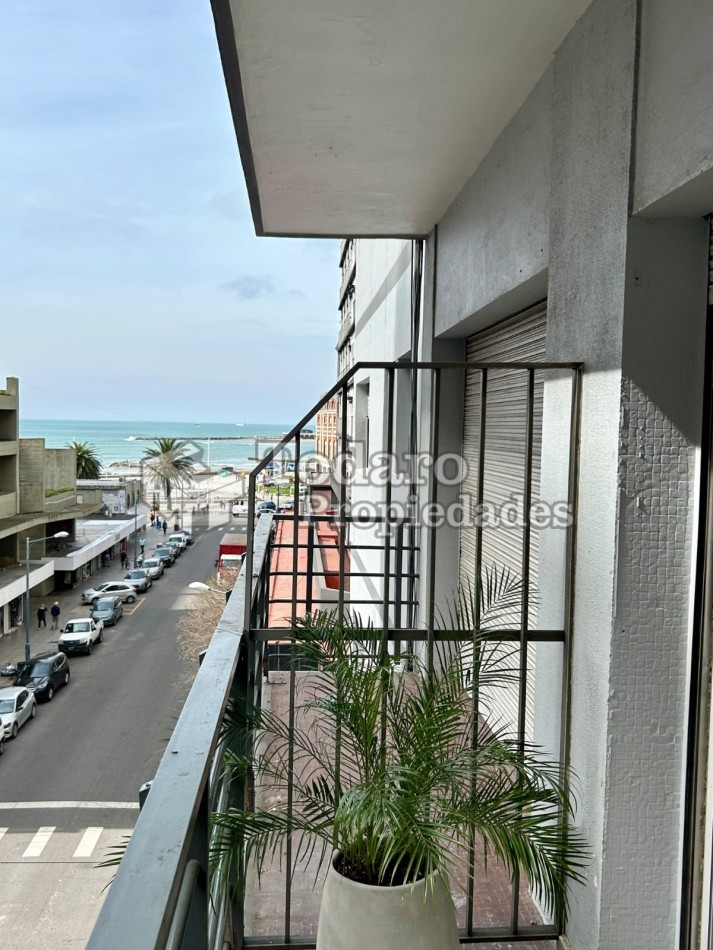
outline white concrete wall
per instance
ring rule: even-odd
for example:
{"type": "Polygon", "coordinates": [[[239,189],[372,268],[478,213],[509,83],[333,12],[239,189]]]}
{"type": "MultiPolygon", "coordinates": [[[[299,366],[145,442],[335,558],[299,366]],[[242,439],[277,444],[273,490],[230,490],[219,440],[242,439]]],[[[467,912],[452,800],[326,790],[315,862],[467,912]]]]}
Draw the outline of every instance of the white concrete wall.
{"type": "MultiPolygon", "coordinates": [[[[357,259],[355,313],[355,361],[394,361],[408,354],[411,343],[411,242],[400,240],[358,240],[357,259]]],[[[386,491],[384,486],[370,484],[364,448],[367,413],[369,421],[369,454],[384,452],[386,448],[387,404],[387,380],[382,370],[360,372],[355,378],[352,433],[357,442],[355,458],[358,470],[351,491],[352,504],[358,509],[360,503],[368,503],[376,510],[384,510],[386,491]]],[[[350,601],[383,600],[383,586],[380,577],[370,578],[351,579],[350,601]]],[[[354,551],[350,570],[368,573],[380,573],[384,563],[382,551],[354,551]]],[[[384,544],[383,529],[376,526],[352,526],[350,537],[354,544],[384,544]]],[[[399,441],[394,443],[394,449],[405,451],[407,446],[402,437],[408,425],[408,400],[397,399],[399,441]]],[[[353,608],[364,620],[379,624],[383,622],[381,607],[355,603],[353,608]]],[[[403,499],[404,491],[394,490],[394,500],[403,499]]],[[[397,379],[397,391],[404,395],[397,379]]]]}
{"type": "MultiPolygon", "coordinates": [[[[571,762],[578,775],[577,823],[594,852],[585,887],[573,887],[568,937],[573,950],[671,950],[677,946],[690,603],[696,529],[695,500],[700,443],[707,266],[706,228],[700,214],[713,209],[713,8],[702,0],[643,0],[640,12],[634,0],[595,0],[556,54],[552,65],[427,241],[422,358],[459,358],[465,337],[548,295],[547,359],[583,362],[579,497],[573,625],[570,730],[571,762]]],[[[557,500],[565,494],[569,384],[553,378],[545,388],[541,497],[557,500]]],[[[554,647],[538,651],[534,735],[554,754],[559,742],[560,650],[554,647]]],[[[564,624],[563,533],[541,536],[539,626],[546,628],[564,624]]],[[[407,327],[408,307],[379,307],[357,333],[357,358],[390,358],[398,354],[399,320],[407,327]]],[[[359,242],[358,295],[364,271],[372,298],[395,262],[398,242],[359,242]]],[[[435,552],[424,542],[422,577],[433,557],[441,590],[457,568],[457,532],[438,534],[435,552]]],[[[450,445],[459,442],[458,407],[449,402],[443,439],[450,445]]],[[[427,445],[430,429],[428,385],[421,392],[421,444],[427,445]]],[[[380,392],[372,382],[370,401],[380,392]]]]}
{"type": "Polygon", "coordinates": [[[644,0],[641,15],[641,43],[636,126],[634,210],[659,215],[701,215],[709,213],[713,205],[713,96],[710,91],[713,72],[713,10],[708,0],[644,0]]]}
{"type": "MultiPolygon", "coordinates": [[[[675,947],[684,709],[680,700],[685,688],[696,449],[700,433],[701,366],[706,262],[703,222],[630,223],[632,119],[635,98],[636,12],[634,2],[595,2],[556,55],[556,61],[438,226],[435,333],[460,339],[541,296],[543,271],[549,298],[548,359],[584,360],[580,494],[572,688],[572,760],[581,784],[578,821],[595,850],[586,890],[575,889],[570,936],[574,947],[675,947]],[[641,888],[633,867],[649,884],[641,888]],[[631,798],[633,774],[638,796],[631,798]],[[636,364],[635,380],[626,369],[636,364]]],[[[644,3],[644,23],[665,30],[653,47],[644,29],[642,59],[650,53],[640,98],[711,86],[711,69],[699,75],[709,47],[694,42],[690,74],[681,70],[682,57],[666,45],[673,9],[644,3]],[[662,75],[651,75],[652,54],[663,57],[662,75]],[[665,77],[674,67],[678,72],[673,92],[665,77]]],[[[657,163],[652,154],[675,130],[657,122],[639,129],[637,157],[638,193],[656,199],[653,181],[673,189],[686,174],[683,152],[691,153],[692,136],[710,147],[710,121],[702,133],[689,109],[683,141],[657,163]]],[[[545,396],[543,495],[556,497],[564,491],[568,386],[552,382],[545,396]]],[[[541,626],[559,626],[563,620],[562,538],[543,538],[540,585],[541,626]]],[[[552,710],[557,708],[559,656],[553,648],[549,660],[538,662],[536,736],[555,752],[560,731],[552,710]]],[[[688,20],[669,40],[695,33],[696,24],[688,20]]]]}
{"type": "Polygon", "coordinates": [[[457,327],[456,336],[469,335],[487,325],[512,314],[545,296],[549,241],[548,216],[550,176],[552,74],[551,68],[543,77],[518,113],[513,118],[438,226],[438,269],[436,291],[435,336],[449,335],[457,327]]]}

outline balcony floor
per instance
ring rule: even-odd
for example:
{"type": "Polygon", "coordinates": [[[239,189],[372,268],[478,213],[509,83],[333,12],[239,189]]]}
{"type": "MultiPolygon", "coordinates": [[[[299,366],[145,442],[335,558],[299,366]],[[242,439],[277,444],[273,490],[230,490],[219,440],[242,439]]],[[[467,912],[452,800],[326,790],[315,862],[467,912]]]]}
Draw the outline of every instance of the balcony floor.
{"type": "MultiPolygon", "coordinates": [[[[282,935],[285,927],[284,918],[286,879],[284,863],[276,859],[263,868],[259,886],[255,869],[250,870],[246,897],[245,932],[247,936],[262,937],[282,935]]],[[[492,858],[488,862],[487,873],[481,870],[475,896],[474,923],[476,927],[509,926],[511,884],[508,872],[492,858]]],[[[323,875],[315,882],[317,863],[316,859],[311,866],[300,866],[294,876],[292,888],[291,915],[291,934],[296,935],[316,935],[323,875]]],[[[263,695],[267,708],[286,721],[289,713],[289,673],[270,671],[270,685],[265,685],[263,695]]],[[[487,948],[491,950],[556,950],[556,941],[549,940],[524,943],[471,944],[467,946],[487,948]]],[[[523,925],[542,924],[543,920],[529,895],[526,883],[520,887],[520,920],[523,925]]],[[[459,926],[465,928],[466,899],[464,893],[455,893],[454,900],[457,909],[459,926]]],[[[308,684],[310,673],[298,673],[297,696],[300,703],[300,691],[308,684]]],[[[258,793],[258,805],[262,804],[258,793]]]]}

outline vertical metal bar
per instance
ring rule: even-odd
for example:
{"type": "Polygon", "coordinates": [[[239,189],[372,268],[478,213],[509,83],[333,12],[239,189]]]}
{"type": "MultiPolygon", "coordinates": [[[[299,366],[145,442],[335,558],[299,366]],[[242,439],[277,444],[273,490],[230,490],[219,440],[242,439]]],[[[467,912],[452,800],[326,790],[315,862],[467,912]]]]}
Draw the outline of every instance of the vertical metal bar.
{"type": "Polygon", "coordinates": [[[252,594],[253,555],[255,527],[256,479],[254,472],[250,472],[248,480],[248,506],[246,552],[242,570],[245,571],[244,620],[243,624],[246,635],[251,639],[249,633],[251,629],[251,612],[253,599],[252,594]]]}
{"type": "MultiPolygon", "coordinates": [[[[534,397],[535,375],[534,370],[528,369],[527,375],[526,423],[525,444],[524,491],[523,505],[524,515],[521,568],[522,588],[519,647],[520,653],[518,704],[517,740],[520,751],[524,751],[525,744],[528,656],[529,602],[531,547],[531,534],[530,511],[532,500],[532,465],[534,414],[534,397]]],[[[518,934],[519,920],[519,890],[520,874],[517,866],[513,875],[511,917],[511,929],[514,934],[518,934]]]]}
{"type": "MultiPolygon", "coordinates": [[[[396,527],[395,548],[395,566],[394,570],[395,578],[394,601],[394,627],[397,632],[402,628],[402,607],[403,585],[403,559],[404,525],[401,520],[396,527]]],[[[401,651],[401,642],[398,638],[395,642],[395,653],[398,655],[401,651]]]]}
{"type": "Polygon", "coordinates": [[[293,525],[292,594],[292,609],[291,616],[293,628],[297,617],[298,576],[299,538],[300,515],[299,510],[299,492],[300,480],[299,471],[301,456],[301,439],[299,433],[295,438],[295,466],[294,489],[294,501],[292,521],[293,525]]]}
{"type": "MultiPolygon", "coordinates": [[[[384,557],[383,568],[381,662],[385,664],[388,654],[388,646],[390,611],[391,549],[391,520],[394,432],[394,386],[395,374],[393,367],[387,370],[387,390],[386,409],[387,413],[386,436],[387,478],[385,488],[385,508],[383,525],[384,535],[384,557]]],[[[381,735],[381,751],[385,754],[387,726],[386,719],[388,682],[382,684],[381,735]]]]}
{"type": "Polygon", "coordinates": [[[310,520],[307,526],[307,555],[306,578],[306,585],[305,602],[307,615],[311,615],[313,607],[313,590],[314,568],[315,527],[315,523],[310,520]]]}
{"type": "MultiPolygon", "coordinates": [[[[288,718],[290,739],[288,750],[287,801],[286,805],[288,825],[290,825],[293,817],[294,799],[294,744],[292,737],[295,728],[296,680],[297,657],[299,652],[296,630],[298,586],[299,528],[300,521],[299,508],[299,471],[301,448],[300,433],[295,436],[295,462],[293,524],[293,539],[291,612],[292,638],[290,657],[289,690],[289,709],[288,718]]],[[[291,905],[293,866],[293,842],[291,829],[287,835],[285,856],[286,866],[285,893],[285,942],[290,943],[291,927],[291,905]]]]}
{"type": "MultiPolygon", "coordinates": [[[[339,564],[338,587],[338,621],[340,625],[344,623],[345,603],[345,580],[346,538],[347,524],[346,519],[347,497],[347,467],[348,417],[347,388],[345,383],[341,391],[340,469],[339,500],[339,564]]],[[[335,796],[337,803],[340,798],[341,766],[341,722],[338,717],[335,726],[335,796]]]]}
{"type": "Polygon", "coordinates": [[[210,898],[208,880],[210,801],[210,783],[206,781],[187,856],[187,865],[196,862],[199,867],[194,886],[187,917],[182,933],[181,946],[202,950],[207,947],[209,907],[210,898]]]}
{"type": "MultiPolygon", "coordinates": [[[[488,372],[483,368],[480,380],[480,403],[476,505],[474,585],[475,600],[473,621],[472,690],[472,723],[471,746],[474,752],[478,746],[479,712],[479,671],[480,661],[477,655],[482,648],[479,638],[481,615],[482,586],[481,582],[483,543],[482,511],[484,498],[485,455],[486,443],[487,401],[488,372]]],[[[468,866],[468,887],[466,911],[466,934],[471,935],[473,931],[475,873],[475,832],[471,830],[469,843],[468,866]]],[[[475,794],[476,776],[471,779],[471,794],[475,794]]]]}
{"type": "Polygon", "coordinates": [[[435,470],[439,447],[441,369],[431,370],[432,393],[431,397],[430,465],[429,470],[429,523],[428,527],[429,545],[429,557],[426,599],[427,607],[427,671],[429,678],[433,678],[434,670],[435,589],[436,565],[437,527],[436,509],[438,496],[438,481],[435,470]]]}
{"type": "MultiPolygon", "coordinates": [[[[229,912],[232,923],[233,937],[238,947],[243,946],[245,934],[245,905],[243,891],[241,884],[246,871],[242,854],[238,858],[237,865],[233,867],[230,882],[230,892],[237,896],[229,904],[229,912]]],[[[251,767],[241,781],[234,776],[230,782],[228,805],[241,810],[251,806],[254,796],[253,772],[251,767]]],[[[231,689],[231,701],[246,710],[250,704],[251,697],[249,692],[247,658],[244,649],[239,658],[236,674],[231,689]]],[[[247,756],[252,762],[254,746],[253,736],[248,739],[242,736],[239,742],[234,738],[225,745],[234,755],[247,756]]]]}
{"type": "Polygon", "coordinates": [[[347,498],[347,461],[348,419],[347,388],[344,384],[341,393],[340,472],[339,495],[338,505],[339,509],[339,577],[338,600],[338,619],[340,624],[344,622],[345,602],[344,578],[346,557],[346,538],[347,524],[346,520],[347,498]]]}
{"type": "MultiPolygon", "coordinates": [[[[408,534],[409,540],[407,590],[407,624],[411,629],[416,625],[416,564],[417,560],[416,543],[416,513],[418,502],[417,486],[419,465],[417,456],[418,444],[418,401],[419,395],[418,370],[414,366],[411,371],[409,434],[409,492],[408,497],[409,527],[408,534]]],[[[421,340],[421,302],[424,241],[420,240],[412,242],[411,269],[411,363],[418,363],[421,340]]],[[[409,652],[413,653],[413,643],[409,643],[409,652]]],[[[437,227],[434,233],[434,243],[437,239],[437,227]]]]}
{"type": "MultiPolygon", "coordinates": [[[[578,489],[578,481],[581,393],[581,369],[572,371],[572,389],[571,400],[568,486],[569,524],[567,529],[564,604],[564,635],[561,692],[561,708],[560,761],[562,765],[561,779],[568,790],[569,784],[568,774],[570,758],[570,705],[572,633],[574,618],[574,590],[578,489]]],[[[560,931],[564,930],[564,918],[562,914],[557,922],[560,931]]],[[[562,815],[561,818],[567,819],[567,815],[562,815]]]]}

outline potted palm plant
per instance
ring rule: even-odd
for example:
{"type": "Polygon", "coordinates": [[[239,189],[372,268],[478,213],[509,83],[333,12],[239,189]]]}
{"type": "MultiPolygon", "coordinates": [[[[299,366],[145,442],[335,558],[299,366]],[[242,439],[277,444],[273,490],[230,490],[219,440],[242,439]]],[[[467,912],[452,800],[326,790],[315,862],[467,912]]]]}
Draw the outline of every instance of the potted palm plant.
{"type": "MultiPolygon", "coordinates": [[[[235,879],[236,862],[242,871],[251,860],[257,872],[280,853],[288,836],[292,836],[294,865],[305,864],[318,873],[329,862],[321,903],[317,950],[354,950],[365,947],[417,950],[454,950],[459,946],[452,892],[468,875],[468,849],[474,842],[514,871],[526,875],[535,894],[550,913],[566,913],[568,882],[580,879],[587,855],[582,839],[566,824],[572,805],[560,765],[507,738],[483,718],[485,696],[513,675],[507,652],[483,629],[473,630],[473,604],[462,597],[442,626],[449,628],[449,646],[440,640],[436,664],[428,671],[416,656],[410,671],[384,649],[379,632],[352,619],[342,624],[330,613],[301,621],[293,634],[303,674],[293,724],[263,708],[232,707],[226,725],[233,748],[240,741],[247,754],[232,757],[228,765],[256,791],[253,808],[229,810],[214,816],[214,860],[235,879]],[[290,810],[285,806],[288,782],[292,789],[290,810]],[[478,714],[473,690],[479,691],[478,714]]],[[[484,621],[511,602],[518,585],[508,575],[494,576],[478,592],[484,621]]]]}

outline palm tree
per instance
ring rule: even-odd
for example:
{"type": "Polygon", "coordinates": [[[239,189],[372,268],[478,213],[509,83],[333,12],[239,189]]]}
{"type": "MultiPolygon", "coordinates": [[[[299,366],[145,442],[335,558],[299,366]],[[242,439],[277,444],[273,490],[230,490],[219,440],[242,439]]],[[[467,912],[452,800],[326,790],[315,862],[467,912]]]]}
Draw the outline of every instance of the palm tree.
{"type": "MultiPolygon", "coordinates": [[[[522,872],[549,912],[566,915],[568,882],[581,881],[589,853],[581,836],[565,822],[573,810],[566,771],[534,747],[517,743],[491,717],[485,727],[485,697],[515,677],[512,662],[486,630],[471,623],[474,611],[466,592],[442,622],[449,636],[463,641],[465,650],[439,650],[436,676],[431,676],[416,655],[413,674],[397,672],[394,657],[384,650],[380,631],[351,619],[341,625],[334,614],[318,614],[297,623],[292,635],[305,669],[312,669],[293,723],[263,707],[242,703],[230,706],[224,735],[234,749],[250,750],[254,735],[262,737],[254,756],[235,754],[227,762],[239,781],[254,781],[266,807],[232,808],[214,815],[213,860],[225,883],[234,880],[233,870],[252,858],[258,872],[279,854],[287,838],[294,837],[293,861],[304,866],[316,855],[319,866],[335,847],[346,875],[367,884],[411,883],[438,873],[456,889],[469,873],[467,853],[474,845],[485,857],[493,853],[513,873],[522,872]],[[285,789],[293,787],[293,811],[285,809],[285,789]],[[479,692],[479,713],[472,696],[479,692]]],[[[498,621],[510,613],[518,593],[518,580],[496,571],[479,589],[481,620],[498,621]]]]}
{"type": "Polygon", "coordinates": [[[96,452],[96,446],[89,442],[76,440],[68,443],[67,447],[74,449],[76,456],[76,475],[78,479],[99,479],[102,469],[102,463],[96,452]]]}
{"type": "Polygon", "coordinates": [[[144,456],[144,467],[148,474],[148,479],[163,490],[166,496],[167,508],[171,511],[171,499],[172,489],[190,479],[194,468],[194,462],[186,453],[186,442],[173,438],[156,438],[155,447],[147,449],[144,456]]]}

